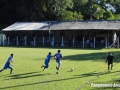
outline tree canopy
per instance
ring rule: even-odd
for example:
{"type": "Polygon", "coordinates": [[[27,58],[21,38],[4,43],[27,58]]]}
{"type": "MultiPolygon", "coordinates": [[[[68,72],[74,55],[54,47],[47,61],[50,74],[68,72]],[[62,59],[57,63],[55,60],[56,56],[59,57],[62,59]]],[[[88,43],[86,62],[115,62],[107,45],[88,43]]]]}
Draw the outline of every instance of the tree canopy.
{"type": "Polygon", "coordinates": [[[54,21],[52,20],[59,21],[64,21],[81,20],[120,20],[120,0],[0,0],[0,28],[6,27],[6,26],[11,24],[15,22],[28,22],[32,21],[36,22],[43,21],[54,21]]]}

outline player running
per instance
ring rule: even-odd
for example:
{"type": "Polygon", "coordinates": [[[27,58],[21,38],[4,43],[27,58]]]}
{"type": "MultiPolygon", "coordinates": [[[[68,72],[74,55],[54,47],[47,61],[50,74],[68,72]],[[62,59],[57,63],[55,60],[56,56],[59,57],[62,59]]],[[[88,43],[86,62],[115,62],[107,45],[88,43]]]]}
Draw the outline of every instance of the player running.
{"type": "Polygon", "coordinates": [[[12,64],[10,64],[14,62],[12,61],[13,57],[13,54],[11,54],[11,55],[6,62],[3,68],[3,69],[0,70],[0,72],[1,72],[6,69],[8,68],[11,69],[10,72],[11,75],[13,72],[12,73],[13,69],[12,64]]]}
{"type": "MultiPolygon", "coordinates": [[[[113,56],[111,52],[108,52],[108,55],[106,59],[106,63],[108,63],[108,72],[110,72],[110,66],[111,64],[111,69],[112,71],[113,63],[113,58],[117,59],[114,55],[113,56]]],[[[119,60],[118,59],[118,61],[119,61],[119,60]]]]}
{"type": "Polygon", "coordinates": [[[57,69],[56,74],[58,74],[59,69],[61,65],[61,60],[63,56],[62,55],[60,52],[62,51],[58,50],[58,53],[55,54],[54,57],[55,58],[58,65],[56,67],[56,71],[57,69]]]}
{"type": "Polygon", "coordinates": [[[44,68],[43,71],[47,68],[49,67],[49,63],[52,56],[53,57],[51,54],[51,52],[49,52],[46,58],[44,64],[46,65],[42,65],[41,68],[45,67],[44,68]]]}

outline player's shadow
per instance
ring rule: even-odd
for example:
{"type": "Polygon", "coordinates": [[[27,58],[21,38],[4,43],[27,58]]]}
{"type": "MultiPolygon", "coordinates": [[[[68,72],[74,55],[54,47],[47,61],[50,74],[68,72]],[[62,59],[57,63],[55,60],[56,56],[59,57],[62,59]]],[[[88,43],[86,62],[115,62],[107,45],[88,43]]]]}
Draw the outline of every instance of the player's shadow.
{"type": "MultiPolygon", "coordinates": [[[[107,68],[105,71],[101,71],[101,72],[89,72],[89,73],[84,73],[85,74],[75,75],[75,76],[78,76],[82,78],[82,77],[89,77],[89,76],[100,76],[100,75],[105,75],[105,74],[119,73],[120,71],[114,71],[115,72],[111,71],[111,72],[108,72],[107,68]]],[[[117,74],[118,75],[118,74],[117,74]]],[[[120,75],[120,74],[119,75],[120,75]]]]}
{"type": "Polygon", "coordinates": [[[93,76],[98,76],[106,74],[108,74],[108,72],[92,72],[83,74],[78,75],[74,75],[80,78],[93,76]]]}
{"type": "MultiPolygon", "coordinates": [[[[21,87],[34,85],[45,83],[48,83],[55,82],[68,80],[77,79],[78,78],[79,79],[81,77],[74,77],[70,78],[65,78],[61,79],[49,80],[36,82],[28,83],[19,85],[15,85],[11,86],[1,87],[0,90],[3,89],[8,89],[9,87],[9,89],[17,87],[21,87]]],[[[15,77],[15,79],[16,79],[16,78],[15,77]]]]}
{"type": "Polygon", "coordinates": [[[120,83],[120,79],[116,79],[118,80],[114,80],[114,82],[120,83]]]}
{"type": "Polygon", "coordinates": [[[83,77],[95,76],[99,73],[91,72],[89,73],[88,73],[77,75],[74,76],[78,76],[82,78],[83,77]]]}
{"type": "Polygon", "coordinates": [[[6,77],[10,75],[11,74],[8,74],[4,75],[0,75],[0,77],[6,77]]]}
{"type": "MultiPolygon", "coordinates": [[[[9,87],[9,89],[17,87],[22,87],[26,86],[37,85],[43,83],[48,83],[55,82],[68,80],[72,80],[73,78],[73,80],[78,78],[78,79],[89,76],[95,76],[99,73],[96,73],[92,72],[94,73],[91,72],[89,73],[78,75],[73,76],[75,77],[70,78],[66,78],[53,80],[49,80],[36,82],[29,83],[17,85],[10,86],[2,87],[0,89],[8,89],[9,87]]],[[[25,73],[20,75],[24,75],[25,74],[26,76],[26,73],[25,73]]],[[[28,74],[29,74],[31,73],[27,73],[28,74]]],[[[29,75],[27,75],[27,76],[28,76],[29,75]]],[[[35,76],[36,76],[37,75],[35,75],[35,76]]],[[[32,75],[31,75],[31,76],[32,76],[32,75]]],[[[33,75],[33,76],[34,76],[34,75],[33,75]]]]}
{"type": "MultiPolygon", "coordinates": [[[[41,72],[29,72],[31,73],[26,73],[18,74],[7,76],[8,77],[11,79],[20,79],[33,77],[42,76],[46,75],[50,75],[50,73],[42,74],[39,73],[41,72]]],[[[4,81],[5,80],[10,80],[5,77],[4,81]]]]}

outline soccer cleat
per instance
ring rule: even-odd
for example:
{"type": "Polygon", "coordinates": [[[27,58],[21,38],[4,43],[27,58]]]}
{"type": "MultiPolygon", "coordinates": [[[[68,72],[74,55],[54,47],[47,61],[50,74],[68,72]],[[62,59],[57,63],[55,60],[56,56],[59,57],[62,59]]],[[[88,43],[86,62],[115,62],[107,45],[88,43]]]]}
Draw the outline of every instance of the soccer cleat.
{"type": "Polygon", "coordinates": [[[59,70],[59,68],[60,67],[56,66],[56,70],[59,70]]]}
{"type": "Polygon", "coordinates": [[[42,70],[45,71],[45,68],[42,70]]]}
{"type": "Polygon", "coordinates": [[[58,69],[58,67],[56,66],[57,71],[58,69]]]}
{"type": "Polygon", "coordinates": [[[43,68],[45,66],[43,65],[40,67],[43,68]]]}
{"type": "Polygon", "coordinates": [[[58,72],[55,73],[58,74],[58,72]]]}
{"type": "Polygon", "coordinates": [[[10,72],[10,74],[13,74],[13,72],[10,72]]]}

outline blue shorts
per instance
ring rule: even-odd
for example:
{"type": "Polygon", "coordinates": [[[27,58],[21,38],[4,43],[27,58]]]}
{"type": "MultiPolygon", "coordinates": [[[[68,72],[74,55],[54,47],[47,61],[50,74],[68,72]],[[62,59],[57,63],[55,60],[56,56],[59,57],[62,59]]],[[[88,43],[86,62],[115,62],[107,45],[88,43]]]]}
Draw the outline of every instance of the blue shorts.
{"type": "Polygon", "coordinates": [[[14,68],[10,65],[5,65],[3,69],[8,69],[6,68],[12,69],[14,68]]]}
{"type": "Polygon", "coordinates": [[[49,67],[49,63],[47,62],[45,62],[45,68],[48,68],[49,67]]]}

